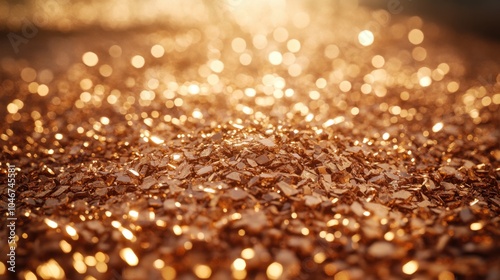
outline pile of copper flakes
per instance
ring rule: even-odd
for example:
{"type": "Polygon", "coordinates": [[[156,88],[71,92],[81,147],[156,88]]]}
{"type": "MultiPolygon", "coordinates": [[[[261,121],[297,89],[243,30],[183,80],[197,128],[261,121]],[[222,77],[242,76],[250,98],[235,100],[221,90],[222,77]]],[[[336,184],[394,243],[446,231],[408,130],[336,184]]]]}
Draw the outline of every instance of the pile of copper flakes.
{"type": "MultiPolygon", "coordinates": [[[[62,35],[41,32],[24,51],[33,51],[27,57],[1,54],[0,62],[3,117],[1,172],[7,175],[7,162],[17,167],[17,278],[22,279],[436,279],[500,279],[500,148],[499,144],[500,60],[488,56],[499,48],[474,36],[470,40],[483,56],[470,54],[460,46],[457,33],[415,17],[389,15],[388,11],[349,7],[349,13],[339,13],[338,7],[303,7],[297,10],[292,6],[278,14],[290,20],[277,24],[267,20],[247,22],[235,8],[223,12],[234,13],[236,20],[224,22],[212,18],[174,28],[79,33],[62,35]],[[367,33],[362,27],[378,25],[378,29],[367,33]],[[324,25],[343,27],[321,32],[324,25]],[[265,29],[256,34],[253,23],[265,29]]],[[[2,184],[0,209],[7,209],[7,185],[2,184]]],[[[2,262],[0,275],[11,274],[2,262]]]]}

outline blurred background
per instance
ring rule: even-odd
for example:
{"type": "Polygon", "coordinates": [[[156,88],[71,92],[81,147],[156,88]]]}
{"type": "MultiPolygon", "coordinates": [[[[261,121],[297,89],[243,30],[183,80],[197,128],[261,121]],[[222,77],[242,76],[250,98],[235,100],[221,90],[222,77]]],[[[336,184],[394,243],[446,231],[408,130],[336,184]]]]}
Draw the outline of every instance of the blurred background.
{"type": "MultiPolygon", "coordinates": [[[[19,78],[15,72],[28,65],[36,69],[51,69],[54,75],[64,75],[73,63],[80,60],[82,54],[90,50],[97,51],[102,62],[105,58],[111,59],[108,50],[114,44],[122,46],[126,55],[131,57],[141,52],[147,52],[146,48],[159,43],[165,47],[166,52],[176,51],[186,56],[172,71],[177,79],[185,74],[187,82],[193,79],[193,75],[184,72],[184,68],[222,57],[228,70],[232,64],[239,72],[247,72],[251,77],[269,70],[268,54],[281,48],[288,36],[300,41],[301,58],[289,55],[297,65],[286,71],[293,77],[303,76],[308,81],[323,71],[327,71],[329,66],[321,63],[327,46],[333,43],[338,50],[332,58],[342,52],[346,60],[365,68],[372,55],[385,53],[387,58],[396,56],[402,63],[393,74],[398,76],[402,67],[413,67],[420,63],[428,67],[435,67],[435,63],[447,61],[451,67],[454,75],[462,79],[469,79],[472,85],[493,85],[496,81],[500,40],[500,2],[495,0],[443,0],[439,1],[423,0],[318,0],[314,1],[282,0],[98,0],[6,0],[0,2],[0,61],[3,69],[19,78]],[[222,51],[231,49],[230,39],[237,37],[250,44],[263,40],[262,47],[244,50],[242,56],[246,67],[240,68],[240,61],[222,51]],[[376,42],[374,46],[359,53],[358,35],[366,29],[376,42]],[[418,46],[421,42],[409,45],[404,33],[416,28],[426,34],[423,46],[418,46]],[[410,54],[416,61],[405,60],[410,54]],[[413,47],[411,54],[404,51],[413,47]]],[[[226,84],[243,80],[228,75],[226,84]]],[[[297,82],[295,88],[300,88],[306,82],[297,82]]],[[[0,108],[0,115],[6,114],[4,108],[0,108]]],[[[123,77],[114,71],[120,81],[123,77]]],[[[4,90],[1,97],[9,95],[4,90]]],[[[290,85],[298,80],[291,79],[290,85]]]]}
{"type": "Polygon", "coordinates": [[[375,8],[386,9],[393,14],[403,14],[418,15],[426,19],[439,23],[448,25],[460,31],[478,34],[496,40],[500,40],[500,1],[494,0],[360,0],[360,4],[375,8]]]}
{"type": "MultiPolygon", "coordinates": [[[[51,0],[5,0],[0,2],[0,32],[19,31],[29,22],[43,29],[63,31],[80,30],[99,27],[105,29],[124,29],[132,27],[148,26],[152,24],[188,24],[206,20],[221,12],[240,10],[245,13],[251,4],[260,1],[240,0],[211,0],[207,1],[191,0],[184,1],[180,0],[93,0],[89,1],[51,0]]],[[[476,33],[496,40],[500,40],[500,1],[493,0],[346,0],[321,0],[309,2],[309,5],[320,5],[325,9],[346,6],[355,6],[362,5],[377,9],[385,9],[393,15],[418,15],[428,20],[449,25],[462,31],[476,33]]],[[[279,6],[282,1],[288,5],[301,2],[276,0],[271,4],[279,6]]]]}

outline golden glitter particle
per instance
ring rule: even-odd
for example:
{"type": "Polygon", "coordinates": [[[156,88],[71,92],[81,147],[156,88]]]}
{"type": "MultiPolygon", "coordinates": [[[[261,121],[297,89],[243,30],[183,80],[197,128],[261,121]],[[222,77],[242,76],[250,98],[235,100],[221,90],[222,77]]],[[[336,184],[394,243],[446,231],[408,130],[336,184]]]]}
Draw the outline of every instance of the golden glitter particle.
{"type": "Polygon", "coordinates": [[[412,29],[408,34],[408,38],[411,43],[415,45],[421,44],[423,42],[424,38],[424,34],[421,30],[417,29],[412,29]]]}
{"type": "Polygon", "coordinates": [[[364,94],[368,94],[372,92],[372,86],[369,84],[363,84],[361,87],[361,92],[364,94]]]}
{"type": "Polygon", "coordinates": [[[105,273],[108,269],[108,265],[104,262],[98,262],[95,267],[98,272],[101,273],[105,273]]]}
{"type": "Polygon", "coordinates": [[[43,83],[49,83],[54,79],[54,75],[52,71],[48,69],[45,69],[40,71],[38,76],[40,81],[43,83]]]}
{"type": "Polygon", "coordinates": [[[472,202],[471,201],[469,205],[472,206],[478,203],[479,201],[476,197],[472,202]]]}
{"type": "Polygon", "coordinates": [[[485,107],[489,106],[492,102],[492,101],[491,97],[487,96],[483,97],[481,100],[481,104],[485,107]]]}
{"type": "Polygon", "coordinates": [[[327,222],[327,227],[330,227],[335,226],[339,224],[339,221],[336,219],[332,219],[327,222]]]}
{"type": "Polygon", "coordinates": [[[335,274],[334,279],[335,280],[350,280],[351,278],[349,272],[344,270],[345,271],[341,271],[335,274]]]}
{"type": "Polygon", "coordinates": [[[139,213],[135,210],[130,210],[128,214],[130,218],[131,217],[133,220],[137,220],[137,219],[139,215],[139,213]]]}
{"type": "Polygon", "coordinates": [[[122,51],[121,47],[117,45],[114,45],[110,47],[108,53],[109,51],[110,56],[111,56],[116,58],[121,56],[122,52],[122,51]]]}
{"type": "Polygon", "coordinates": [[[275,29],[273,33],[273,39],[277,42],[285,42],[288,38],[289,35],[287,30],[286,29],[282,27],[279,27],[275,29]]]}
{"type": "Polygon", "coordinates": [[[49,91],[49,89],[47,85],[42,84],[37,87],[37,91],[36,91],[39,95],[43,97],[44,96],[48,95],[49,91]]]}
{"type": "Polygon", "coordinates": [[[73,255],[73,259],[76,261],[83,261],[84,257],[83,256],[80,252],[75,252],[73,255]]]}
{"type": "Polygon", "coordinates": [[[263,49],[267,46],[268,42],[266,36],[262,34],[258,34],[253,37],[252,42],[255,48],[258,49],[263,49]]]}
{"type": "Polygon", "coordinates": [[[269,61],[272,65],[280,65],[282,63],[283,59],[283,58],[281,53],[277,51],[274,51],[270,53],[268,57],[269,61]]]}
{"type": "Polygon", "coordinates": [[[192,242],[188,241],[186,241],[183,246],[184,246],[185,250],[191,250],[193,246],[192,242]]]}
{"type": "Polygon", "coordinates": [[[105,262],[107,257],[106,254],[105,254],[102,252],[97,252],[95,255],[96,260],[99,262],[105,262]]]}
{"type": "Polygon", "coordinates": [[[382,139],[384,140],[388,140],[390,138],[390,134],[386,132],[382,135],[382,139]]]}
{"type": "Polygon", "coordinates": [[[443,129],[444,126],[442,122],[440,122],[436,123],[432,128],[432,130],[434,133],[438,132],[443,129]]]}
{"type": "Polygon", "coordinates": [[[455,280],[455,277],[453,273],[449,271],[442,271],[438,276],[438,280],[455,280]]]}
{"type": "Polygon", "coordinates": [[[412,52],[412,57],[417,61],[423,61],[425,60],[427,56],[427,52],[426,49],[419,46],[417,47],[415,47],[412,52]]]}
{"type": "Polygon", "coordinates": [[[388,232],[384,234],[384,239],[388,241],[392,241],[394,239],[395,235],[393,232],[388,232]]]}
{"type": "Polygon", "coordinates": [[[447,88],[448,92],[453,93],[457,92],[459,88],[459,83],[454,81],[447,83],[447,88]]]}
{"type": "MultiPolygon", "coordinates": [[[[24,275],[24,279],[27,280],[36,280],[38,279],[34,273],[30,271],[29,271],[24,275]]],[[[2,274],[1,272],[0,274],[2,274]]]]}
{"type": "Polygon", "coordinates": [[[232,264],[232,268],[235,270],[239,270],[240,271],[245,270],[246,266],[246,262],[242,258],[238,258],[234,260],[232,264]]]}
{"type": "Polygon", "coordinates": [[[332,119],[330,119],[325,122],[322,126],[325,128],[341,123],[345,121],[345,117],[341,116],[339,116],[332,119]]]}
{"type": "Polygon", "coordinates": [[[318,88],[322,89],[326,87],[327,86],[327,82],[326,79],[322,78],[320,78],[316,80],[315,84],[318,88]]]}
{"type": "Polygon", "coordinates": [[[84,259],[85,264],[88,266],[92,267],[96,266],[97,262],[94,256],[86,256],[84,259]]]}
{"type": "Polygon", "coordinates": [[[140,175],[137,171],[133,169],[129,169],[128,172],[134,176],[138,177],[140,175]]]}
{"type": "Polygon", "coordinates": [[[130,240],[134,240],[135,237],[131,231],[125,228],[122,228],[121,233],[122,231],[122,235],[127,239],[130,240]]]}
{"type": "Polygon", "coordinates": [[[103,77],[107,77],[111,76],[111,75],[113,71],[112,67],[110,65],[104,64],[99,67],[99,72],[103,77]]]}
{"type": "Polygon", "coordinates": [[[193,271],[198,278],[203,279],[207,279],[211,277],[212,271],[210,267],[206,265],[202,264],[199,264],[194,266],[193,271]]]}
{"type": "Polygon", "coordinates": [[[329,263],[324,266],[324,271],[326,275],[330,276],[334,276],[336,273],[338,269],[336,265],[333,263],[329,263]]]}
{"type": "Polygon", "coordinates": [[[283,272],[283,267],[280,263],[276,262],[272,262],[268,267],[266,271],[266,274],[269,279],[279,279],[281,276],[283,272]]]}
{"type": "Polygon", "coordinates": [[[421,78],[420,77],[419,84],[423,87],[427,87],[431,85],[432,81],[432,80],[429,76],[425,76],[421,78]]]}
{"type": "Polygon", "coordinates": [[[474,222],[476,223],[472,223],[470,226],[470,229],[474,231],[478,231],[482,229],[483,228],[483,224],[480,222],[474,222]]]}
{"type": "Polygon", "coordinates": [[[247,53],[244,53],[240,55],[239,60],[241,64],[245,66],[250,65],[252,61],[252,57],[251,55],[247,53]]]}
{"type": "Polygon", "coordinates": [[[132,66],[138,69],[143,67],[145,64],[145,60],[142,56],[138,55],[136,55],[131,58],[131,62],[132,66]]]}
{"type": "Polygon", "coordinates": [[[181,107],[184,103],[183,99],[181,98],[175,98],[174,101],[174,105],[177,107],[181,107]]]}
{"type": "Polygon", "coordinates": [[[165,48],[164,50],[163,46],[157,44],[157,45],[152,46],[151,51],[152,56],[156,58],[161,58],[165,53],[165,48]]]}
{"type": "Polygon", "coordinates": [[[239,213],[233,213],[231,216],[231,220],[237,220],[241,219],[242,215],[239,213]]]}
{"type": "Polygon", "coordinates": [[[243,39],[238,37],[238,38],[233,39],[231,43],[232,49],[237,53],[243,53],[246,49],[246,41],[243,39]]]}
{"type": "Polygon", "coordinates": [[[188,93],[192,94],[193,95],[199,94],[201,90],[199,86],[196,84],[192,84],[188,86],[188,93]]]}
{"type": "Polygon", "coordinates": [[[83,261],[83,256],[82,259],[74,260],[73,265],[74,269],[79,273],[82,274],[86,273],[87,269],[87,267],[86,265],[83,261]]]}
{"type": "Polygon", "coordinates": [[[251,248],[247,248],[243,250],[242,250],[241,254],[242,258],[247,259],[247,260],[251,259],[255,257],[255,251],[251,248]]]}
{"type": "Polygon", "coordinates": [[[31,93],[37,93],[39,85],[39,84],[35,82],[30,82],[32,83],[29,83],[28,87],[28,91],[31,93]]]}
{"type": "Polygon", "coordinates": [[[209,67],[213,72],[217,73],[221,73],[224,69],[224,63],[222,61],[218,60],[214,60],[209,63],[209,67]]]}
{"type": "Polygon", "coordinates": [[[402,270],[405,274],[410,275],[414,274],[418,269],[419,266],[417,261],[413,260],[408,262],[402,266],[402,270]]]}
{"type": "Polygon", "coordinates": [[[59,243],[59,245],[61,249],[64,253],[68,253],[71,252],[72,248],[72,247],[67,241],[63,240],[62,239],[59,243]]]}
{"type": "Polygon", "coordinates": [[[287,42],[287,48],[290,52],[295,53],[300,51],[301,47],[301,42],[296,39],[292,39],[287,42]]]}
{"type": "Polygon", "coordinates": [[[293,77],[297,77],[301,75],[302,73],[302,66],[296,63],[293,64],[288,67],[288,71],[289,75],[293,77]]]}
{"type": "Polygon", "coordinates": [[[409,92],[405,91],[404,91],[400,93],[400,96],[401,100],[405,101],[409,100],[410,96],[409,92]]]}
{"type": "Polygon", "coordinates": [[[324,54],[327,58],[332,59],[336,58],[340,54],[340,50],[339,47],[333,44],[331,44],[326,47],[324,51],[324,54]]]}
{"type": "Polygon", "coordinates": [[[319,92],[317,91],[310,91],[309,93],[309,97],[313,100],[318,100],[321,96],[319,92]]]}
{"type": "Polygon", "coordinates": [[[106,117],[102,117],[101,116],[100,121],[103,125],[109,125],[110,121],[110,119],[106,117]]]}
{"type": "Polygon", "coordinates": [[[449,73],[450,68],[448,64],[446,63],[440,63],[437,68],[442,71],[443,74],[445,75],[449,73]]]}
{"type": "Polygon", "coordinates": [[[78,237],[78,236],[77,232],[75,228],[69,225],[68,224],[65,228],[65,229],[69,236],[70,235],[72,238],[77,239],[78,237]]]}
{"type": "Polygon", "coordinates": [[[83,54],[82,59],[83,63],[88,66],[91,67],[96,66],[99,60],[97,54],[96,54],[93,52],[87,52],[83,54]]]}
{"type": "Polygon", "coordinates": [[[342,225],[347,226],[349,225],[350,221],[348,218],[344,218],[342,221],[342,225]]]}
{"type": "Polygon", "coordinates": [[[362,30],[358,35],[358,40],[361,45],[365,46],[369,46],[373,44],[374,40],[374,35],[371,31],[367,30],[362,30]]]}
{"type": "MultiPolygon", "coordinates": [[[[310,122],[314,119],[314,115],[311,113],[310,113],[306,116],[305,120],[306,122],[310,122]]],[[[316,132],[317,134],[318,132],[318,134],[322,132],[322,130],[321,129],[317,129],[316,132]]]]}
{"type": "Polygon", "coordinates": [[[163,280],[172,280],[176,279],[176,271],[173,267],[169,266],[166,266],[161,269],[161,273],[163,280]]]}
{"type": "Polygon", "coordinates": [[[44,221],[49,227],[54,228],[54,229],[58,227],[58,224],[54,221],[47,218],[45,218],[44,221]]]}
{"type": "Polygon", "coordinates": [[[93,84],[92,80],[88,79],[89,78],[85,78],[80,81],[80,86],[82,90],[90,90],[92,88],[93,84]]]}
{"type": "Polygon", "coordinates": [[[151,136],[150,140],[154,143],[157,144],[162,144],[166,141],[162,139],[157,136],[151,136]]]}
{"type": "Polygon", "coordinates": [[[326,256],[324,252],[320,252],[316,254],[315,254],[313,258],[315,263],[319,264],[323,263],[326,259],[326,256]]]}
{"type": "Polygon", "coordinates": [[[160,259],[158,259],[153,262],[153,266],[157,269],[162,269],[165,265],[164,261],[160,259]]]}
{"type": "Polygon", "coordinates": [[[242,280],[247,278],[247,274],[246,270],[233,270],[232,273],[233,278],[237,280],[242,280]]]}
{"type": "Polygon", "coordinates": [[[372,59],[371,64],[376,68],[382,68],[384,66],[385,62],[385,60],[383,56],[379,55],[375,55],[372,59]]]}
{"type": "Polygon", "coordinates": [[[65,279],[65,275],[64,271],[61,267],[58,262],[53,259],[50,259],[49,261],[45,263],[38,266],[36,270],[37,274],[41,276],[44,279],[65,279]]]}
{"type": "Polygon", "coordinates": [[[121,249],[119,254],[122,259],[129,265],[132,266],[136,266],[139,262],[139,260],[137,256],[134,251],[130,248],[125,248],[121,249]]]}
{"type": "Polygon", "coordinates": [[[147,83],[147,85],[150,89],[154,90],[157,89],[160,84],[159,80],[152,78],[154,79],[150,79],[147,83]]]}
{"type": "Polygon", "coordinates": [[[2,262],[0,262],[0,275],[1,275],[5,274],[6,270],[6,267],[4,263],[2,262]]]}
{"type": "Polygon", "coordinates": [[[35,80],[37,76],[37,73],[35,69],[28,67],[25,68],[24,67],[20,74],[22,79],[26,82],[31,82],[35,80]]]}
{"type": "MultiPolygon", "coordinates": [[[[156,93],[155,95],[154,91],[146,90],[144,90],[140,92],[140,99],[143,101],[153,101],[156,97],[156,93]]],[[[148,102],[147,104],[149,104],[148,102]]]]}
{"type": "Polygon", "coordinates": [[[500,103],[500,93],[495,94],[492,98],[492,102],[497,105],[499,105],[500,103]]]}
{"type": "Polygon", "coordinates": [[[339,85],[339,89],[343,92],[349,92],[351,90],[352,86],[350,82],[348,81],[342,81],[339,85]]]}
{"type": "Polygon", "coordinates": [[[17,113],[20,108],[19,107],[19,106],[14,103],[9,103],[7,106],[7,110],[10,114],[14,114],[17,113]]]}
{"type": "Polygon", "coordinates": [[[182,233],[182,228],[178,225],[174,225],[173,227],[173,231],[175,235],[181,235],[182,233]]]}

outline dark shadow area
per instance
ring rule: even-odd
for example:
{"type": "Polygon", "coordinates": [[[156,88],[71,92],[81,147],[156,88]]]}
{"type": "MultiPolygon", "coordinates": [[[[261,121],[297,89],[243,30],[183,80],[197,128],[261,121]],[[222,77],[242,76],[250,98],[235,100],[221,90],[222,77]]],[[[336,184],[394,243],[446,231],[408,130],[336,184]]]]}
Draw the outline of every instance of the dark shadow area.
{"type": "Polygon", "coordinates": [[[493,40],[500,41],[500,1],[492,0],[442,0],[438,1],[432,0],[360,0],[360,4],[375,8],[385,9],[394,14],[400,14],[417,15],[429,20],[448,25],[460,32],[465,32],[472,33],[486,37],[493,40]]]}

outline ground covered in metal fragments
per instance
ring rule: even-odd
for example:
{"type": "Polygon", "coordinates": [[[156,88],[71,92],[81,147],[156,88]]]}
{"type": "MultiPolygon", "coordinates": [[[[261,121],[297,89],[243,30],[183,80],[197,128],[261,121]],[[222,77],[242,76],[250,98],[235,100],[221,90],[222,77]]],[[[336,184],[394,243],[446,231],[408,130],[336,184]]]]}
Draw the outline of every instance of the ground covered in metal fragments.
{"type": "MultiPolygon", "coordinates": [[[[301,7],[260,3],[188,7],[189,1],[183,7],[193,18],[137,27],[119,28],[103,19],[60,26],[48,17],[45,28],[16,54],[4,50],[0,57],[2,178],[7,178],[8,163],[16,166],[17,261],[15,278],[24,279],[441,279],[498,279],[500,275],[500,146],[500,65],[497,43],[458,33],[416,17],[396,16],[384,10],[368,10],[358,6],[301,7]]],[[[2,229],[8,221],[7,179],[1,179],[2,229]]],[[[13,277],[4,261],[0,265],[0,275],[13,277]]],[[[1,241],[7,240],[7,230],[1,230],[1,241]]],[[[2,260],[9,251],[1,244],[2,260]]]]}

